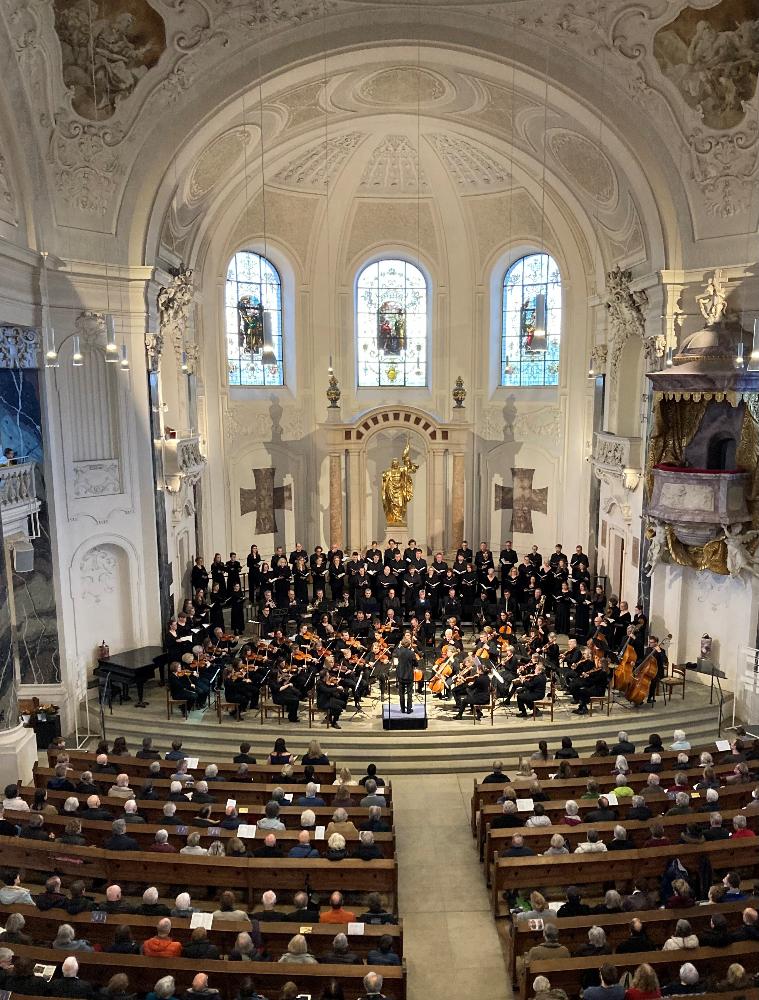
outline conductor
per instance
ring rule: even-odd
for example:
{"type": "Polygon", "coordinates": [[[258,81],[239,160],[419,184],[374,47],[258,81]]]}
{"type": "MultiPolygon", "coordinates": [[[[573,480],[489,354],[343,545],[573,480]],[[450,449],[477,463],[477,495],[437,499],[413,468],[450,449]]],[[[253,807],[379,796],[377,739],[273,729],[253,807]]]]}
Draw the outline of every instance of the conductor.
{"type": "Polygon", "coordinates": [[[412,698],[414,667],[417,661],[417,656],[412,649],[412,641],[410,636],[406,635],[395,649],[393,657],[393,663],[395,667],[400,699],[400,706],[402,714],[412,714],[412,698]]]}

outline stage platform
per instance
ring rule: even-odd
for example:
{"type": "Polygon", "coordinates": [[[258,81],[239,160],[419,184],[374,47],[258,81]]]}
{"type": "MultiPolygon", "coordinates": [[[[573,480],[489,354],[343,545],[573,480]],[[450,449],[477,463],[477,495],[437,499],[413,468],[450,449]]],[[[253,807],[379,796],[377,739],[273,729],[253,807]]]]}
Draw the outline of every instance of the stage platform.
{"type": "MultiPolygon", "coordinates": [[[[207,760],[232,759],[242,739],[252,742],[254,754],[261,760],[270,752],[275,738],[283,735],[293,753],[303,753],[310,739],[317,738],[332,758],[362,772],[367,762],[373,760],[388,774],[486,772],[495,757],[512,764],[536,749],[538,739],[547,739],[550,747],[557,746],[562,735],[570,735],[580,753],[590,752],[599,737],[614,743],[618,730],[626,729],[635,743],[643,745],[652,731],[661,733],[666,744],[675,728],[683,728],[694,745],[715,739],[718,719],[718,704],[709,705],[709,688],[689,675],[684,702],[678,695],[665,706],[661,699],[652,707],[614,706],[608,718],[605,710],[588,717],[572,715],[573,704],[566,699],[556,702],[554,722],[545,714],[536,720],[519,718],[515,712],[497,708],[492,727],[488,711],[481,722],[475,722],[470,714],[458,721],[454,701],[427,700],[428,728],[411,730],[383,729],[382,706],[379,700],[365,700],[363,716],[346,711],[340,720],[341,730],[330,730],[322,723],[319,715],[310,730],[304,706],[300,725],[268,719],[263,726],[257,713],[248,713],[243,723],[225,716],[220,726],[214,710],[192,712],[186,721],[177,713],[167,722],[165,689],[151,681],[146,687],[147,708],[139,709],[131,702],[105,712],[107,739],[123,734],[134,751],[145,734],[153,737],[157,746],[164,748],[173,736],[182,737],[186,751],[207,760]]],[[[397,696],[391,703],[402,719],[416,718],[400,715],[397,696]]],[[[724,719],[732,717],[730,701],[725,706],[724,719]]],[[[423,701],[414,701],[415,712],[421,712],[423,701]]]]}
{"type": "Polygon", "coordinates": [[[428,726],[427,708],[425,703],[414,704],[410,714],[404,714],[398,705],[385,703],[382,707],[382,728],[386,731],[411,731],[426,730],[428,726]]]}

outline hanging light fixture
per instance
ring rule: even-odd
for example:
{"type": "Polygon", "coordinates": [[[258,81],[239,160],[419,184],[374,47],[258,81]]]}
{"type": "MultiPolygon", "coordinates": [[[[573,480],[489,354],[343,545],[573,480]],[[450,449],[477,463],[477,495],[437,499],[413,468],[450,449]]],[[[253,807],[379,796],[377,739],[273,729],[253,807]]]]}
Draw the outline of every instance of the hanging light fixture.
{"type": "Polygon", "coordinates": [[[127,346],[125,342],[122,342],[120,353],[120,371],[129,371],[130,369],[127,350],[127,346]]]}
{"type": "Polygon", "coordinates": [[[262,361],[265,364],[276,365],[277,359],[273,341],[273,318],[271,310],[265,310],[263,314],[263,338],[262,361]]]}
{"type": "Polygon", "coordinates": [[[749,371],[755,371],[759,370],[759,318],[755,318],[753,322],[753,335],[752,348],[749,359],[748,368],[749,371]]]}
{"type": "Polygon", "coordinates": [[[84,363],[84,357],[80,348],[80,339],[79,335],[73,335],[73,344],[72,365],[75,367],[81,367],[84,363]]]}
{"type": "MultiPolygon", "coordinates": [[[[534,317],[533,322],[534,326],[534,330],[530,344],[530,349],[532,353],[545,353],[547,350],[547,332],[546,328],[547,308],[546,295],[542,291],[535,296],[534,317]]],[[[546,282],[547,280],[547,257],[546,259],[546,282]]]]}
{"type": "Polygon", "coordinates": [[[107,363],[119,363],[119,348],[116,339],[115,324],[113,315],[109,313],[105,316],[106,336],[106,352],[105,359],[107,363]]]}
{"type": "Polygon", "coordinates": [[[744,356],[744,345],[742,337],[740,338],[737,344],[736,355],[735,363],[737,368],[743,369],[745,365],[744,356]]]}
{"type": "Polygon", "coordinates": [[[47,268],[49,255],[47,251],[41,251],[42,263],[40,277],[42,311],[43,343],[45,350],[45,367],[50,368],[58,367],[58,356],[56,348],[54,331],[50,321],[47,268]]]}
{"type": "Polygon", "coordinates": [[[587,377],[590,379],[596,379],[596,373],[594,367],[594,357],[591,352],[589,363],[587,377]]]}

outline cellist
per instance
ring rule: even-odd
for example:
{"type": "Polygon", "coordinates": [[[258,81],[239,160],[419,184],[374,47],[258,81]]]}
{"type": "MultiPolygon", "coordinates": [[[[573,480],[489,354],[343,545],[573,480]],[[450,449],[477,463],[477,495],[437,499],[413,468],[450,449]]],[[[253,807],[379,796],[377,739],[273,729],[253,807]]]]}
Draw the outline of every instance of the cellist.
{"type": "Polygon", "coordinates": [[[647,703],[651,705],[655,704],[659,683],[665,672],[666,656],[660,644],[658,637],[652,634],[648,639],[648,644],[646,650],[646,656],[653,656],[657,665],[657,671],[650,685],[647,699],[647,703]]]}

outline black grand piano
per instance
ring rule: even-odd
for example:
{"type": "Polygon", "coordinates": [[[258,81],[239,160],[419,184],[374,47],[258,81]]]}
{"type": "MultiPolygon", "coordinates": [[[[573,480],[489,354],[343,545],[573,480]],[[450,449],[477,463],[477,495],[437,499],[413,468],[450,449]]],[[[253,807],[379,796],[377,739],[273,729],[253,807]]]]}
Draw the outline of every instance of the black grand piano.
{"type": "Polygon", "coordinates": [[[129,700],[128,689],[130,684],[136,687],[138,699],[135,707],[144,707],[148,704],[144,701],[144,686],[147,681],[153,679],[158,668],[161,684],[165,683],[165,668],[167,657],[162,647],[156,646],[147,646],[114,654],[107,659],[100,661],[93,674],[98,678],[101,692],[110,678],[109,706],[114,693],[119,695],[122,700],[129,700]]]}

